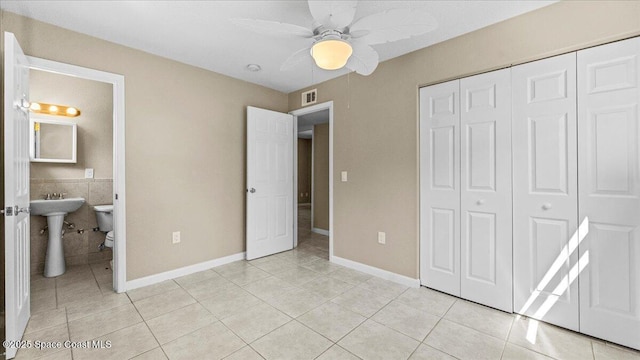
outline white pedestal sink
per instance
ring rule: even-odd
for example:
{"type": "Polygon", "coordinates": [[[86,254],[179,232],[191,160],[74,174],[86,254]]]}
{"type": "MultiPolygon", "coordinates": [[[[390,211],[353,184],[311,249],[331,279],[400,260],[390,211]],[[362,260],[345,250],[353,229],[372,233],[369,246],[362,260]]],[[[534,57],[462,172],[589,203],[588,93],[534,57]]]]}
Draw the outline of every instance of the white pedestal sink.
{"type": "Polygon", "coordinates": [[[46,200],[32,200],[30,203],[30,211],[31,215],[39,215],[47,217],[48,233],[48,244],[46,253],[44,277],[52,277],[62,275],[66,270],[64,258],[64,253],[62,239],[62,227],[64,220],[64,216],[79,209],[84,203],[86,199],[80,198],[68,198],[70,199],[46,200]]]}

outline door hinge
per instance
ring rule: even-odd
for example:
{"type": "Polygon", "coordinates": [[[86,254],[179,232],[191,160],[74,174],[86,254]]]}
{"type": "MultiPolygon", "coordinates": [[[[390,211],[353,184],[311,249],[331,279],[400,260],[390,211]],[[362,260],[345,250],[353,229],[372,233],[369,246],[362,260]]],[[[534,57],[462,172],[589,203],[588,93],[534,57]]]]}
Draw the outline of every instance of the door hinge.
{"type": "Polygon", "coordinates": [[[13,216],[13,207],[7,207],[1,210],[0,209],[0,213],[5,214],[5,216],[13,216]]]}
{"type": "Polygon", "coordinates": [[[115,194],[115,200],[118,200],[118,194],[115,194]]]}

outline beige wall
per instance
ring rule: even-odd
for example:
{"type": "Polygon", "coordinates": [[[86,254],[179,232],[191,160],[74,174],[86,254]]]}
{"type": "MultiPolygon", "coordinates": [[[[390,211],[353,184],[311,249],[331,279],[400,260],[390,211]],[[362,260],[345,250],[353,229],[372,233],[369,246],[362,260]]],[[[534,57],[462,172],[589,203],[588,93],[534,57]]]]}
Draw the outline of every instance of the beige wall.
{"type": "Polygon", "coordinates": [[[329,123],[324,124],[314,125],[313,135],[314,149],[313,171],[314,185],[313,190],[314,194],[313,201],[313,227],[324,230],[329,230],[329,123]]]}
{"type": "Polygon", "coordinates": [[[312,139],[306,139],[298,138],[298,204],[311,203],[311,180],[312,146],[312,139]]]}
{"type": "Polygon", "coordinates": [[[73,164],[41,163],[31,163],[31,179],[84,179],[84,168],[94,168],[94,179],[113,179],[113,117],[112,112],[113,104],[112,85],[100,82],[35,70],[30,70],[30,101],[71,106],[78,108],[81,112],[80,116],[74,118],[36,114],[31,115],[31,119],[48,119],[67,122],[76,123],[78,128],[77,163],[73,164]]]}
{"type": "Polygon", "coordinates": [[[238,253],[244,251],[245,138],[245,122],[246,106],[250,105],[278,111],[287,111],[287,95],[282,93],[215,73],[50,25],[6,12],[1,13],[0,30],[14,32],[26,54],[52,60],[124,75],[126,87],[127,280],[130,280],[238,253]],[[181,231],[182,242],[178,245],[171,245],[171,231],[181,231]]]}
{"type": "MultiPolygon", "coordinates": [[[[318,103],[334,100],[334,255],[380,268],[412,278],[418,278],[419,245],[418,128],[418,87],[529,61],[640,34],[640,2],[586,1],[564,1],[538,10],[380,64],[376,71],[368,77],[351,74],[313,86],[318,89],[318,103]],[[378,231],[386,231],[386,245],[378,245],[376,235],[378,231]],[[340,171],[349,171],[349,182],[340,182],[340,171]]],[[[308,89],[289,93],[289,110],[300,108],[300,92],[308,89]]]]}

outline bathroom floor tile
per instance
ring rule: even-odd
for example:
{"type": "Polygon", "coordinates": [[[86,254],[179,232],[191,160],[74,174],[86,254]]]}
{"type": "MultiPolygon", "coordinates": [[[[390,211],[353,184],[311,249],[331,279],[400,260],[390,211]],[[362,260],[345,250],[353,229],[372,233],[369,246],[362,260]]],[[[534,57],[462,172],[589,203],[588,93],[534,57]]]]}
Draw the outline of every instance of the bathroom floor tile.
{"type": "Polygon", "coordinates": [[[32,314],[26,327],[25,334],[44,329],[60,325],[67,324],[66,308],[60,308],[32,314]]]}
{"type": "Polygon", "coordinates": [[[262,356],[266,359],[299,360],[314,359],[334,344],[320,335],[294,320],[252,343],[251,346],[262,356]]]}
{"type": "MultiPolygon", "coordinates": [[[[60,342],[64,343],[65,341],[69,340],[69,333],[66,322],[65,324],[56,326],[41,330],[32,332],[24,335],[22,340],[34,343],[35,341],[60,342]]],[[[31,348],[19,349],[16,356],[16,360],[27,359],[33,359],[45,356],[48,356],[64,350],[64,348],[38,349],[32,346],[31,348]]]]}
{"type": "Polygon", "coordinates": [[[31,313],[34,314],[43,311],[51,310],[57,308],[57,297],[55,288],[49,288],[45,289],[37,290],[31,293],[31,313]]]}

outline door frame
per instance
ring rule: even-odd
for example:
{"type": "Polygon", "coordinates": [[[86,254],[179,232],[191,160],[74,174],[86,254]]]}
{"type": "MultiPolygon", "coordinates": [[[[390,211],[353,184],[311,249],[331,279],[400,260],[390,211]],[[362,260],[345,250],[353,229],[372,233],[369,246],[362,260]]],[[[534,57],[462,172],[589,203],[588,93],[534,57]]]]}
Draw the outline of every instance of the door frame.
{"type": "MultiPolygon", "coordinates": [[[[334,186],[333,167],[333,100],[322,103],[294,110],[288,113],[294,116],[293,129],[294,144],[293,155],[293,161],[294,169],[293,173],[294,193],[293,199],[294,203],[293,209],[294,221],[294,249],[298,244],[298,226],[297,222],[298,216],[298,150],[297,142],[298,130],[298,117],[304,115],[327,109],[329,110],[329,261],[333,261],[333,213],[333,190],[334,186]]],[[[313,189],[312,187],[312,209],[313,207],[313,189]]]]}
{"type": "Polygon", "coordinates": [[[40,58],[27,56],[30,69],[44,71],[74,77],[111,84],[113,89],[113,185],[114,229],[116,241],[113,253],[114,257],[113,282],[114,290],[119,293],[126,292],[126,204],[125,187],[126,183],[125,172],[125,80],[123,75],[116,74],[40,58]]]}

